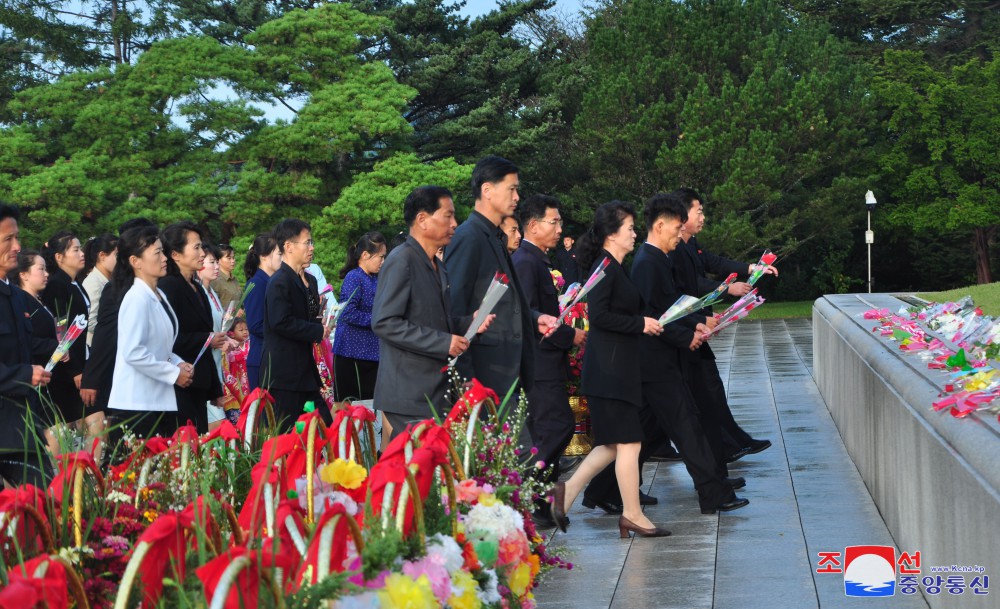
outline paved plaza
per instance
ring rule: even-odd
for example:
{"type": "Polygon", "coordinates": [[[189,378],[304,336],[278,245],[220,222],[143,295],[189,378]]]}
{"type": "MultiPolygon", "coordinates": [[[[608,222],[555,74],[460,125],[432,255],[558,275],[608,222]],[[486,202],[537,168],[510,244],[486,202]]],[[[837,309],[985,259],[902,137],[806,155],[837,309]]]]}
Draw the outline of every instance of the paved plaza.
{"type": "Polygon", "coordinates": [[[645,509],[652,522],[672,530],[672,537],[618,539],[617,517],[581,507],[580,497],[570,513],[572,523],[567,534],[557,533],[550,544],[575,566],[571,571],[559,570],[548,573],[535,593],[541,609],[634,609],[638,608],[729,609],[790,609],[872,607],[903,609],[928,607],[920,594],[873,599],[845,597],[843,574],[817,574],[819,552],[841,552],[850,545],[895,545],[840,437],[812,378],[812,323],[808,319],[743,322],[712,340],[735,418],[754,437],[771,439],[772,448],[731,465],[731,476],[745,476],[748,486],[736,492],[752,502],[744,509],[718,515],[701,515],[691,480],[681,463],[647,464],[644,471],[645,491],[659,498],[659,504],[645,509]]]}

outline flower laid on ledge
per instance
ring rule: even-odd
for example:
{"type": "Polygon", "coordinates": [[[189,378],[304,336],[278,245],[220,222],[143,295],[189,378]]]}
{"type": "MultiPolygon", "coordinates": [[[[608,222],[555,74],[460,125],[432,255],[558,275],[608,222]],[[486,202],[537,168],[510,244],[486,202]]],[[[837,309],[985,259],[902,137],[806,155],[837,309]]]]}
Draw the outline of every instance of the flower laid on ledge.
{"type": "MultiPolygon", "coordinates": [[[[131,607],[319,608],[444,607],[463,609],[534,607],[532,592],[541,569],[569,565],[550,555],[527,514],[542,488],[524,472],[516,439],[526,413],[523,399],[508,407],[496,404],[496,396],[473,380],[473,388],[463,393],[443,425],[430,419],[408,428],[376,459],[369,438],[370,410],[351,408],[339,412],[329,428],[314,410],[301,415],[290,433],[278,435],[259,427],[239,430],[228,423],[203,437],[184,427],[170,438],[127,439],[120,462],[104,474],[87,452],[62,456],[59,475],[46,490],[28,485],[0,492],[0,606],[88,607],[125,609],[131,607]]],[[[267,400],[259,391],[253,399],[267,400]]]]}
{"type": "Polygon", "coordinates": [[[958,301],[919,307],[903,308],[895,315],[887,309],[872,309],[863,314],[865,320],[877,320],[881,324],[872,331],[899,343],[900,350],[907,353],[919,353],[927,362],[928,369],[946,371],[948,376],[942,387],[942,397],[931,405],[935,411],[948,410],[955,418],[964,418],[977,411],[1000,412],[1000,374],[988,363],[1000,354],[1000,320],[984,315],[981,309],[976,308],[970,296],[958,301]]]}

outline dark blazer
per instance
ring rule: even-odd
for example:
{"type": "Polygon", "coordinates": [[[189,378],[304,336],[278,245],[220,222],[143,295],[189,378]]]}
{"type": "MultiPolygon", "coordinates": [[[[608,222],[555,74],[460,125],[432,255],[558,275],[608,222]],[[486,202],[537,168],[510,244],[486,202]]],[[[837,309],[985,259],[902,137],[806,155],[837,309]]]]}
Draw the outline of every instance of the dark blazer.
{"type": "Polygon", "coordinates": [[[625,401],[638,408],[642,406],[639,340],[645,326],[643,313],[645,306],[639,291],[629,278],[624,268],[608,253],[602,250],[588,276],[603,258],[607,257],[610,261],[605,271],[605,276],[588,294],[589,333],[583,360],[581,393],[585,395],[625,401]]]}
{"type": "MultiPolygon", "coordinates": [[[[530,342],[536,339],[535,320],[537,316],[532,314],[506,248],[503,232],[479,212],[473,211],[469,218],[458,227],[451,242],[445,249],[445,259],[452,284],[451,297],[451,313],[457,316],[470,316],[477,310],[488,287],[497,272],[507,274],[510,287],[493,310],[497,317],[486,332],[473,338],[469,350],[459,358],[457,367],[460,374],[469,379],[476,378],[502,396],[506,395],[512,384],[520,377],[522,386],[526,391],[532,387],[534,375],[534,350],[530,342]]],[[[463,327],[459,333],[464,334],[467,329],[463,327]]]]}
{"type": "Polygon", "coordinates": [[[270,277],[265,271],[258,269],[254,276],[247,280],[247,285],[253,283],[254,287],[249,293],[244,303],[244,309],[250,335],[250,345],[247,357],[247,366],[260,366],[264,347],[264,321],[265,295],[270,277]]]}
{"type": "Polygon", "coordinates": [[[265,294],[264,323],[264,351],[261,364],[261,379],[269,379],[268,386],[272,388],[305,392],[318,390],[321,384],[317,367],[313,354],[312,344],[322,342],[324,330],[322,323],[310,312],[309,302],[310,296],[318,303],[318,292],[316,279],[310,273],[304,273],[309,285],[304,284],[299,274],[283,262],[281,267],[270,277],[265,294]]]}
{"type": "Polygon", "coordinates": [[[567,250],[561,245],[556,247],[555,258],[555,267],[563,276],[567,284],[581,281],[580,275],[581,271],[577,259],[575,249],[567,250]]]}
{"type": "Polygon", "coordinates": [[[52,313],[40,302],[29,294],[25,292],[23,296],[25,307],[31,323],[32,330],[31,353],[31,364],[45,366],[58,345],[56,326],[56,321],[52,313]]]}
{"type": "MultiPolygon", "coordinates": [[[[745,276],[749,265],[740,263],[718,256],[710,254],[706,257],[696,238],[692,235],[686,244],[682,239],[678,245],[675,258],[675,277],[678,287],[683,293],[699,297],[703,296],[718,287],[721,282],[712,280],[706,277],[706,259],[712,267],[712,272],[727,276],[734,272],[745,276]]],[[[716,359],[710,347],[706,341],[697,351],[703,359],[716,359]]],[[[706,317],[713,315],[712,308],[705,308],[699,312],[706,317]]]]}
{"type": "MultiPolygon", "coordinates": [[[[670,256],[653,245],[644,243],[636,254],[631,269],[631,278],[645,302],[644,315],[658,319],[677,299],[681,294],[676,288],[673,277],[673,266],[670,256]]],[[[640,341],[643,381],[655,379],[660,375],[664,366],[679,367],[681,359],[691,359],[697,357],[689,348],[694,336],[694,329],[702,317],[689,315],[667,325],[659,336],[641,335],[640,341]]]]}
{"type": "Polygon", "coordinates": [[[436,269],[419,243],[411,236],[402,245],[392,250],[381,268],[372,313],[372,329],[379,338],[380,362],[374,394],[375,407],[387,412],[416,417],[431,417],[430,403],[441,414],[446,414],[445,394],[448,388],[448,377],[441,369],[447,364],[452,335],[463,333],[471,321],[471,316],[460,318],[451,315],[449,276],[444,263],[438,260],[436,269]]]}
{"type": "MultiPolygon", "coordinates": [[[[177,318],[178,330],[172,352],[190,364],[194,362],[214,327],[214,323],[208,299],[203,288],[193,289],[190,283],[180,275],[169,274],[158,281],[157,286],[165,295],[177,318]]],[[[185,391],[193,389],[209,390],[208,399],[220,397],[223,393],[221,384],[209,347],[195,366],[193,382],[188,388],[178,388],[177,394],[179,402],[184,399],[185,391]]]]}
{"type": "MultiPolygon", "coordinates": [[[[87,358],[87,348],[85,336],[73,343],[69,351],[69,361],[62,362],[53,369],[48,389],[53,401],[58,407],[68,422],[81,418],[83,413],[83,403],[73,378],[82,374],[87,358]]],[[[66,319],[70,324],[77,315],[83,315],[85,319],[89,319],[89,300],[80,284],[73,285],[71,278],[57,266],[50,274],[46,288],[41,296],[44,303],[57,319],[66,319]]]]}
{"type": "MultiPolygon", "coordinates": [[[[511,257],[526,299],[531,310],[558,317],[559,313],[558,291],[551,276],[551,263],[546,253],[530,242],[525,239],[511,257]]],[[[537,332],[531,341],[535,352],[535,379],[563,381],[567,380],[567,353],[572,348],[576,330],[566,325],[562,325],[542,342],[537,332]]]]}
{"type": "Polygon", "coordinates": [[[118,319],[121,302],[128,290],[121,292],[115,287],[114,281],[110,281],[104,286],[99,300],[97,324],[91,346],[90,355],[84,368],[81,388],[97,390],[95,409],[100,410],[106,409],[112,383],[118,339],[118,319]]]}
{"type": "Polygon", "coordinates": [[[34,415],[33,421],[38,421],[37,393],[29,386],[33,373],[31,361],[32,331],[31,322],[27,308],[27,299],[32,298],[14,285],[0,281],[0,452],[22,452],[26,447],[33,452],[36,445],[34,433],[42,438],[40,426],[36,425],[34,432],[28,429],[25,418],[30,407],[34,415]]]}

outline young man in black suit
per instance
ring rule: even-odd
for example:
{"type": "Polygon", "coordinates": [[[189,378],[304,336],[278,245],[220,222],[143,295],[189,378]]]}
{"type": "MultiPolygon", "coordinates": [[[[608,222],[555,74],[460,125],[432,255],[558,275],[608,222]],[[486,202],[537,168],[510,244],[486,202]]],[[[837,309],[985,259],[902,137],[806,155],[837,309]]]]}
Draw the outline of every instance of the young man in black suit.
{"type": "MultiPolygon", "coordinates": [[[[473,171],[471,184],[476,206],[469,218],[456,229],[454,238],[445,250],[445,260],[452,283],[451,310],[454,315],[463,316],[472,314],[479,306],[496,273],[503,273],[509,278],[509,288],[494,308],[496,319],[488,331],[472,340],[468,354],[458,359],[457,370],[466,379],[475,378],[496,392],[502,401],[516,383],[527,392],[533,387],[535,368],[532,341],[536,340],[536,329],[541,335],[556,326],[556,317],[531,311],[506,248],[506,238],[499,226],[504,218],[514,215],[519,199],[519,179],[517,166],[502,157],[488,156],[478,162],[473,171]]],[[[527,449],[533,444],[527,426],[523,426],[518,441],[528,464],[527,449]]]]}
{"type": "Polygon", "coordinates": [[[19,212],[15,207],[0,203],[0,327],[6,331],[0,332],[0,477],[15,485],[30,483],[43,488],[46,483],[47,457],[44,452],[44,437],[39,416],[40,412],[36,392],[32,388],[49,383],[51,376],[41,365],[31,365],[32,338],[31,325],[28,319],[24,292],[13,283],[11,275],[17,269],[17,255],[21,251],[18,226],[19,212]]]}
{"type": "MultiPolygon", "coordinates": [[[[700,197],[696,191],[684,187],[673,193],[681,198],[687,207],[688,219],[684,226],[681,243],[677,247],[675,259],[675,279],[681,292],[693,296],[701,296],[717,288],[720,283],[707,278],[706,273],[711,272],[723,276],[735,273],[745,276],[749,274],[753,265],[734,261],[705,251],[695,237],[704,228],[705,217],[700,197]]],[[[706,342],[699,349],[700,365],[697,369],[700,374],[700,382],[692,383],[692,390],[700,408],[708,410],[719,422],[724,433],[726,460],[731,463],[749,454],[761,452],[771,446],[771,441],[764,439],[754,439],[740,427],[733,417],[713,352],[706,342]]],[[[729,295],[740,297],[751,291],[752,286],[744,282],[735,282],[729,286],[729,295]]],[[[711,307],[700,311],[710,328],[715,324],[711,307]]],[[[766,273],[777,275],[777,269],[769,266],[766,273]]]]}
{"type": "Polygon", "coordinates": [[[575,239],[572,236],[566,235],[562,237],[562,246],[556,248],[555,257],[555,267],[562,275],[567,285],[572,283],[581,281],[580,277],[581,273],[574,248],[575,239]]]}
{"type": "MultiPolygon", "coordinates": [[[[527,391],[529,416],[527,422],[534,445],[538,450],[537,458],[552,467],[544,482],[555,482],[559,477],[559,458],[572,438],[575,426],[574,416],[569,406],[566,386],[568,367],[567,354],[571,348],[585,343],[586,332],[562,324],[543,341],[534,340],[535,382],[533,388],[527,391]]],[[[531,311],[554,316],[559,316],[558,292],[552,278],[552,265],[547,252],[557,246],[562,229],[559,200],[554,197],[543,195],[533,195],[521,203],[518,215],[523,227],[524,235],[519,248],[512,256],[513,264],[531,311]]],[[[537,513],[547,516],[547,509],[537,513]]]]}
{"type": "Polygon", "coordinates": [[[264,327],[264,349],[262,359],[261,375],[267,382],[261,384],[271,392],[276,404],[276,414],[284,430],[290,429],[301,414],[306,402],[312,401],[317,410],[329,425],[333,421],[327,404],[320,392],[321,382],[313,353],[313,344],[320,342],[328,336],[328,331],[321,322],[319,299],[316,279],[304,271],[313,258],[314,248],[309,224],[299,219],[284,219],[274,229],[275,239],[282,254],[282,264],[269,280],[265,294],[264,327]]]}

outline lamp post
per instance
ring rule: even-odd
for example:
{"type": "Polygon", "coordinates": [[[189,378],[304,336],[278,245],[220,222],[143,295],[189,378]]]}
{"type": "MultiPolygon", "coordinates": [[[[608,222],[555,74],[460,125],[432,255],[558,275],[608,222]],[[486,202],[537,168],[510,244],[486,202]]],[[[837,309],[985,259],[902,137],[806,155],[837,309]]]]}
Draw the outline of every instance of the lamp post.
{"type": "Polygon", "coordinates": [[[871,247],[874,242],[874,234],[871,228],[871,215],[874,210],[877,203],[876,199],[872,191],[868,190],[865,195],[865,202],[867,210],[867,229],[865,235],[865,241],[867,245],[868,269],[868,293],[872,293],[871,249],[871,247]]]}

